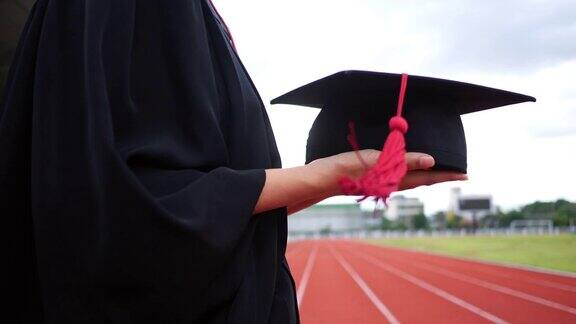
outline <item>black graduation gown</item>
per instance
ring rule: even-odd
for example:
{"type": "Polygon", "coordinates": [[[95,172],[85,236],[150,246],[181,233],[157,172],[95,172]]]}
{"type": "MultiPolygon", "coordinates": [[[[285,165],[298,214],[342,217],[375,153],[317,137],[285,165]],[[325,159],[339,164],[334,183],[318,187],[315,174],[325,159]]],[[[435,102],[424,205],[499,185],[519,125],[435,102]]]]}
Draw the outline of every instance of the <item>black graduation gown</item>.
{"type": "Polygon", "coordinates": [[[286,243],[286,208],[251,215],[265,181],[265,169],[282,166],[265,108],[249,77],[232,47],[212,7],[204,0],[39,0],[31,11],[12,64],[0,109],[0,214],[4,222],[4,237],[8,238],[3,291],[10,300],[10,311],[3,317],[20,316],[21,322],[72,323],[298,323],[293,281],[284,256],[286,243]]]}

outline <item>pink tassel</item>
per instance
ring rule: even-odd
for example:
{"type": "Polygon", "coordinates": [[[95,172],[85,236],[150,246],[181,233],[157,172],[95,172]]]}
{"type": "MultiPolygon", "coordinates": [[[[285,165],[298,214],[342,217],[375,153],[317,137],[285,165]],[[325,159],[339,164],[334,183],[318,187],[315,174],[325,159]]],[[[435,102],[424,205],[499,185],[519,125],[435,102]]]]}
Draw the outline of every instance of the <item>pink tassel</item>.
{"type": "MultiPolygon", "coordinates": [[[[400,183],[407,172],[407,165],[405,159],[406,150],[404,136],[408,129],[408,124],[405,119],[401,117],[408,77],[406,74],[402,74],[401,88],[396,116],[391,118],[389,124],[390,132],[385,142],[381,153],[375,166],[368,170],[359,179],[352,179],[348,177],[343,177],[338,181],[343,193],[347,195],[358,195],[365,196],[358,201],[366,200],[369,197],[374,197],[377,201],[381,199],[385,202],[392,192],[397,191],[400,183]]],[[[359,149],[353,125],[351,122],[350,127],[350,134],[348,138],[355,152],[359,149]]],[[[358,157],[365,166],[366,164],[357,153],[358,157]]]]}

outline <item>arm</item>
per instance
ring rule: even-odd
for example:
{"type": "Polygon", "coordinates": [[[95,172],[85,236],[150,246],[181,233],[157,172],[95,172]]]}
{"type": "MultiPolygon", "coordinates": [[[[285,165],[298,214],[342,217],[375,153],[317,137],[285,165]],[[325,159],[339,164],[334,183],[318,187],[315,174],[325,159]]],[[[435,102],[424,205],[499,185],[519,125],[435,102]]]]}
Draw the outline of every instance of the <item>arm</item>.
{"type": "Polygon", "coordinates": [[[270,169],[266,170],[266,180],[261,194],[254,211],[255,214],[265,211],[286,206],[288,207],[289,214],[309,206],[324,199],[338,194],[337,181],[335,175],[337,171],[333,171],[331,176],[329,170],[326,174],[309,165],[299,167],[280,169],[270,169]]]}
{"type": "Polygon", "coordinates": [[[324,197],[322,198],[312,199],[308,200],[289,206],[288,207],[288,215],[290,215],[305,209],[318,203],[330,197],[324,197]]]}
{"type": "MultiPolygon", "coordinates": [[[[341,194],[337,181],[341,176],[346,175],[356,177],[363,173],[364,167],[353,152],[348,152],[317,160],[307,165],[293,168],[266,170],[266,181],[254,211],[256,213],[287,206],[289,215],[293,213],[306,208],[327,198],[341,194]]],[[[428,171],[435,163],[431,156],[421,153],[407,153],[406,158],[409,171],[400,185],[400,191],[426,185],[449,181],[466,180],[468,176],[456,172],[428,171]]],[[[376,163],[380,152],[375,150],[361,150],[362,157],[370,167],[376,163]]]]}

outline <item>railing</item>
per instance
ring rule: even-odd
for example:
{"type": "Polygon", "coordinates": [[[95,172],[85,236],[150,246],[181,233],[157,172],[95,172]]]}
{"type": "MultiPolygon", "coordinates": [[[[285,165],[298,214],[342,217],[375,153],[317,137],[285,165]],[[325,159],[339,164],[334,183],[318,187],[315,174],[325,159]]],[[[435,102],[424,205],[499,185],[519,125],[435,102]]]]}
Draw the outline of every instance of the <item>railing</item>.
{"type": "Polygon", "coordinates": [[[554,227],[522,228],[481,228],[474,231],[467,229],[439,230],[409,230],[403,231],[381,230],[357,230],[334,232],[293,232],[289,231],[288,238],[289,241],[308,239],[337,238],[350,239],[385,238],[431,237],[447,237],[470,236],[487,236],[520,235],[557,235],[565,233],[569,233],[576,234],[576,225],[569,227],[554,227]]]}

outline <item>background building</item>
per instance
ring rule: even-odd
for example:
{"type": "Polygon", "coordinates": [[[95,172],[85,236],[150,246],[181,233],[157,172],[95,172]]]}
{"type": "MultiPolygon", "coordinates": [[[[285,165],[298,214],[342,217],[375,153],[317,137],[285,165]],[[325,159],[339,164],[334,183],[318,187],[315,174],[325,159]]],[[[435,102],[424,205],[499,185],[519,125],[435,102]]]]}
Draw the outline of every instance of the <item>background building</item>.
{"type": "Polygon", "coordinates": [[[414,217],[424,214],[424,204],[417,198],[408,198],[401,195],[396,195],[389,199],[388,203],[388,207],[384,215],[390,220],[402,224],[407,228],[412,228],[414,223],[413,221],[414,217]]]}
{"type": "Polygon", "coordinates": [[[322,205],[315,205],[304,210],[298,212],[288,217],[288,230],[291,235],[310,234],[326,234],[334,232],[339,233],[362,231],[379,224],[382,214],[382,210],[370,211],[363,211],[358,204],[326,204],[322,205]]]}

